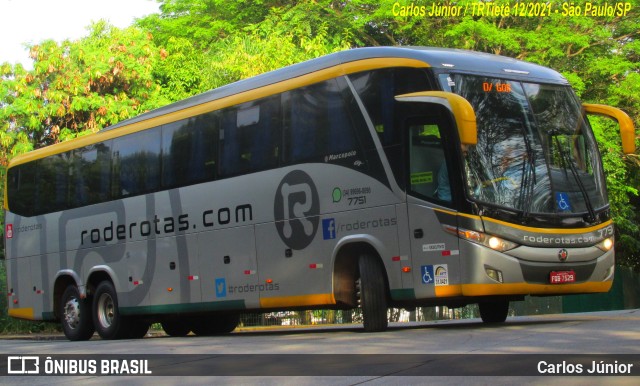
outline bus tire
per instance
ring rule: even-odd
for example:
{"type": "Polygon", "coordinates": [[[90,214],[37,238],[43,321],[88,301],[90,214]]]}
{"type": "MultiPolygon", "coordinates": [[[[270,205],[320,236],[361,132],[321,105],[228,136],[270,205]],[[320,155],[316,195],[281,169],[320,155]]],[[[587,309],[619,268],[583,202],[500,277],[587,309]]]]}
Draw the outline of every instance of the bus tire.
{"type": "Polygon", "coordinates": [[[217,329],[219,334],[226,334],[230,333],[236,329],[240,321],[240,315],[236,313],[220,315],[216,318],[217,329]]]}
{"type": "Polygon", "coordinates": [[[177,337],[183,337],[188,335],[191,329],[184,321],[171,320],[161,322],[161,325],[165,333],[170,336],[177,337]]]}
{"type": "Polygon", "coordinates": [[[481,318],[484,323],[501,323],[505,322],[508,313],[509,307],[509,301],[503,300],[505,301],[501,301],[483,302],[478,304],[481,318]]]}
{"type": "Polygon", "coordinates": [[[224,314],[198,318],[193,321],[192,331],[199,336],[207,336],[228,334],[234,330],[239,323],[239,315],[235,313],[231,314],[224,314]]]}
{"type": "Polygon", "coordinates": [[[133,339],[140,339],[144,338],[147,334],[150,327],[150,323],[142,320],[132,319],[127,319],[127,323],[129,333],[128,334],[128,338],[133,339]]]}
{"type": "Polygon", "coordinates": [[[366,254],[364,254],[359,257],[358,267],[360,276],[357,283],[358,294],[360,305],[362,309],[364,329],[367,332],[376,332],[385,331],[388,325],[387,312],[387,297],[385,273],[379,261],[366,254]]]}
{"type": "Polygon", "coordinates": [[[82,299],[78,289],[75,285],[69,285],[65,290],[61,298],[59,312],[62,328],[65,335],[70,341],[80,341],[89,340],[93,335],[95,331],[91,314],[91,302],[89,298],[82,299]]]}
{"type": "Polygon", "coordinates": [[[120,314],[118,306],[117,294],[113,284],[109,281],[102,281],[97,287],[94,294],[93,305],[93,317],[95,328],[101,338],[108,340],[127,338],[129,333],[127,324],[124,318],[120,314]]]}

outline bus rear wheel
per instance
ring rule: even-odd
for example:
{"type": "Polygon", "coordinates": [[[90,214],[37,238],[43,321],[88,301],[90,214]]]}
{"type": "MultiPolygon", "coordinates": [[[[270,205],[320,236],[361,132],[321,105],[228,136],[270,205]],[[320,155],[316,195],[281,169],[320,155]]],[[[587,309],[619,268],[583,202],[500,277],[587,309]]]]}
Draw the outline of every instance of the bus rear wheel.
{"type": "Polygon", "coordinates": [[[131,336],[126,321],[120,314],[118,306],[117,294],[113,284],[109,281],[102,281],[97,287],[94,294],[93,305],[93,317],[95,328],[101,338],[108,340],[127,338],[131,336]]]}
{"type": "Polygon", "coordinates": [[[199,336],[207,336],[227,334],[233,331],[239,323],[239,314],[222,314],[220,315],[215,315],[197,318],[193,320],[192,331],[199,336]]]}
{"type": "Polygon", "coordinates": [[[188,335],[191,330],[190,326],[182,320],[166,320],[160,323],[165,333],[170,336],[177,337],[183,337],[188,335]]]}
{"type": "Polygon", "coordinates": [[[128,338],[135,339],[141,339],[146,336],[148,332],[150,327],[150,323],[143,320],[131,319],[127,321],[128,327],[128,338]]]}
{"type": "Polygon", "coordinates": [[[365,332],[378,332],[386,330],[388,325],[387,312],[387,297],[385,281],[385,273],[379,261],[368,255],[365,254],[360,256],[358,263],[360,276],[357,282],[357,287],[359,302],[362,309],[364,328],[365,332]]]}
{"type": "Polygon", "coordinates": [[[509,307],[509,301],[503,300],[505,301],[501,301],[483,302],[478,304],[481,318],[484,323],[501,323],[505,322],[508,313],[509,307]]]}
{"type": "Polygon", "coordinates": [[[62,328],[65,335],[70,341],[81,341],[90,339],[94,333],[95,329],[93,323],[91,315],[91,304],[90,299],[85,298],[81,298],[78,288],[74,285],[69,285],[65,290],[61,298],[59,313],[61,320],[62,328]]]}

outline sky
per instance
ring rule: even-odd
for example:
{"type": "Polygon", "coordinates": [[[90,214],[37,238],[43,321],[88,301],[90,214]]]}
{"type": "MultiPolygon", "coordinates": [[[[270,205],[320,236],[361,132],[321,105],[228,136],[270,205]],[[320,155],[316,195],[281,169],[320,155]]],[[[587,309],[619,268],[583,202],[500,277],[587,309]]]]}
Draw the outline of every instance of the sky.
{"type": "Polygon", "coordinates": [[[124,28],[131,25],[134,19],[153,13],[159,13],[159,4],[154,0],[0,0],[0,63],[7,62],[14,64],[19,62],[28,69],[32,68],[32,62],[28,55],[28,50],[24,47],[25,43],[38,43],[49,38],[59,42],[68,39],[74,40],[88,35],[87,27],[94,21],[104,19],[119,28],[124,28]]]}

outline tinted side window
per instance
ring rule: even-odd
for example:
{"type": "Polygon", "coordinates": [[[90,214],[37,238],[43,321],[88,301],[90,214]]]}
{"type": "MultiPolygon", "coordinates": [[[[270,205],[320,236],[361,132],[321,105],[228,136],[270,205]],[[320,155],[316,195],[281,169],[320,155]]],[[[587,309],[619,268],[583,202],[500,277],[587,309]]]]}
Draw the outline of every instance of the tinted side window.
{"type": "Polygon", "coordinates": [[[36,197],[36,161],[11,168],[8,173],[8,194],[10,198],[9,205],[10,210],[15,213],[26,216],[30,216],[35,214],[34,202],[36,197]]]}
{"type": "Polygon", "coordinates": [[[251,172],[273,168],[277,166],[279,157],[281,117],[280,110],[280,96],[278,95],[256,101],[248,102],[238,106],[225,109],[221,111],[221,124],[219,136],[220,140],[220,176],[224,178],[251,172]]]}
{"type": "Polygon", "coordinates": [[[147,130],[121,137],[113,140],[113,198],[124,197],[146,193],[158,190],[160,186],[160,166],[161,132],[160,128],[147,130]]]}
{"type": "Polygon", "coordinates": [[[38,167],[38,175],[37,179],[40,192],[35,203],[35,210],[38,214],[58,211],[67,209],[69,206],[69,179],[71,152],[57,154],[37,161],[38,167]]]}
{"type": "Polygon", "coordinates": [[[348,109],[343,98],[343,89],[335,79],[308,86],[288,92],[285,98],[287,125],[288,130],[285,138],[287,153],[285,157],[289,163],[314,162],[324,162],[326,156],[334,155],[338,159],[343,159],[340,155],[357,149],[357,139],[348,109]]]}
{"type": "Polygon", "coordinates": [[[218,114],[210,113],[168,124],[162,127],[162,185],[167,188],[184,186],[206,181],[210,181],[216,179],[216,170],[218,127],[218,114]]]}
{"type": "Polygon", "coordinates": [[[406,105],[395,101],[394,96],[410,93],[435,89],[430,84],[428,76],[424,69],[406,68],[391,68],[364,72],[350,75],[349,77],[365,107],[378,135],[399,186],[404,187],[403,169],[402,171],[403,159],[401,143],[403,136],[402,129],[404,120],[409,117],[406,105]]]}
{"type": "Polygon", "coordinates": [[[72,151],[72,164],[69,174],[69,181],[70,207],[78,207],[102,202],[110,200],[111,168],[111,154],[110,141],[89,146],[72,151]]]}

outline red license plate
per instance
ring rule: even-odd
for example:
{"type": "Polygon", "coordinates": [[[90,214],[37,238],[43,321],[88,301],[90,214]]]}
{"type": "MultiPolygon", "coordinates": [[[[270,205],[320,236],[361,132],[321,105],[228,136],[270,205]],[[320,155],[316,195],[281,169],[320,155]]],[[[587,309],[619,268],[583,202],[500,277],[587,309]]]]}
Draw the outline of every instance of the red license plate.
{"type": "Polygon", "coordinates": [[[574,271],[552,271],[550,274],[550,282],[551,284],[555,284],[572,283],[576,281],[576,276],[574,271]]]}

